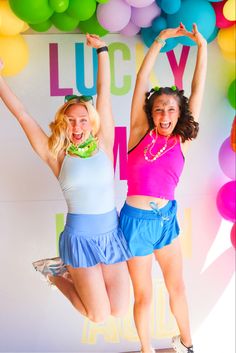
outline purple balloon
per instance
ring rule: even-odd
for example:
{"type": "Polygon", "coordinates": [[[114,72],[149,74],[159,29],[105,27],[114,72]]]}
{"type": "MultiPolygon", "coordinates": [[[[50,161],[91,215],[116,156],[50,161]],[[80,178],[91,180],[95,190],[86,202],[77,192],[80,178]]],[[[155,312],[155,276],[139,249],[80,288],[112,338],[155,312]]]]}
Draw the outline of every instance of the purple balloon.
{"type": "Polygon", "coordinates": [[[218,192],[216,201],[217,207],[219,212],[223,218],[232,222],[236,222],[236,182],[235,180],[227,183],[222,186],[218,192]]]}
{"type": "Polygon", "coordinates": [[[131,6],[126,3],[125,1],[121,0],[110,0],[108,3],[104,4],[99,4],[97,8],[97,18],[100,25],[106,29],[111,32],[117,32],[121,30],[129,23],[131,15],[131,6]]]}
{"type": "Polygon", "coordinates": [[[161,14],[161,9],[155,4],[157,3],[154,3],[149,6],[142,8],[134,8],[133,6],[132,10],[131,19],[133,23],[140,27],[146,28],[151,26],[154,19],[155,18],[161,14]]]}
{"type": "Polygon", "coordinates": [[[120,34],[122,34],[126,36],[133,36],[137,34],[140,30],[140,27],[136,25],[131,21],[130,21],[127,26],[120,31],[120,34]]]}
{"type": "Polygon", "coordinates": [[[126,0],[126,2],[130,5],[134,7],[140,8],[148,6],[154,2],[156,0],[126,0]]]}
{"type": "Polygon", "coordinates": [[[231,179],[235,179],[236,178],[235,169],[236,157],[236,153],[232,150],[230,142],[230,137],[227,137],[221,146],[220,148],[218,157],[220,166],[224,174],[231,179]]]}

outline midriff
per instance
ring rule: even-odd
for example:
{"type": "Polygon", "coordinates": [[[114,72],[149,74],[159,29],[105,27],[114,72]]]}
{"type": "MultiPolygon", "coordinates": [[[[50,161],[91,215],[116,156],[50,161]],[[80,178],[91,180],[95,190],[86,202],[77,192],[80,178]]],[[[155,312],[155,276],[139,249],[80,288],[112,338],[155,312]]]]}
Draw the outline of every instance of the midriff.
{"type": "Polygon", "coordinates": [[[150,210],[151,208],[149,203],[151,202],[151,201],[156,203],[159,208],[161,208],[165,206],[168,202],[170,200],[168,200],[161,198],[156,198],[151,196],[135,195],[133,196],[128,196],[126,200],[126,203],[131,206],[134,207],[146,210],[150,210]]]}

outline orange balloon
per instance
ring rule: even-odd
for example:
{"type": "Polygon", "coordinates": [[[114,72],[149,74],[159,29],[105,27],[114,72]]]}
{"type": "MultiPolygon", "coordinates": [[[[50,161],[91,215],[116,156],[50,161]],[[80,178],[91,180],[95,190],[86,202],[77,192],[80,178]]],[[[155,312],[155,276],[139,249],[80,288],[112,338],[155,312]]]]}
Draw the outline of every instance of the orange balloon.
{"type": "Polygon", "coordinates": [[[231,148],[232,148],[235,153],[236,151],[236,117],[235,115],[234,120],[232,124],[230,139],[231,148]]]}

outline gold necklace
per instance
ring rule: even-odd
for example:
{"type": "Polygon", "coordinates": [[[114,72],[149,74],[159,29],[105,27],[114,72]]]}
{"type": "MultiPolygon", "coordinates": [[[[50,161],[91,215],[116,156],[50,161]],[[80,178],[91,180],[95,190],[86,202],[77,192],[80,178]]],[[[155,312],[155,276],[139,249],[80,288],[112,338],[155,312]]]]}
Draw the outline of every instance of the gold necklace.
{"type": "Polygon", "coordinates": [[[175,146],[177,141],[175,137],[175,140],[173,145],[171,145],[167,150],[168,141],[170,137],[171,136],[167,136],[165,143],[161,149],[159,150],[154,154],[152,152],[158,138],[158,135],[156,127],[155,129],[151,130],[149,134],[151,136],[152,140],[144,149],[144,156],[145,160],[149,162],[153,162],[158,158],[164,154],[175,146]],[[153,133],[155,130],[155,136],[154,138],[153,133]],[[151,158],[149,157],[150,155],[151,157],[151,158]]]}

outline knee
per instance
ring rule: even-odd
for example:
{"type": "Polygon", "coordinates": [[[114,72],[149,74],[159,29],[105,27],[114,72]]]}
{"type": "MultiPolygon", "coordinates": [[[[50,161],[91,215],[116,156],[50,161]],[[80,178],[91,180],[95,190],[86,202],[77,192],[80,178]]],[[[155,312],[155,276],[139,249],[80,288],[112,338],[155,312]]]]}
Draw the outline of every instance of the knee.
{"type": "Polygon", "coordinates": [[[150,306],[152,301],[152,294],[147,292],[141,292],[143,293],[139,293],[135,295],[135,306],[143,307],[150,306]]]}
{"type": "Polygon", "coordinates": [[[111,308],[111,315],[115,317],[122,317],[126,315],[128,311],[129,307],[129,305],[125,305],[120,307],[115,307],[111,308]]]}
{"type": "Polygon", "coordinates": [[[112,313],[108,310],[103,310],[105,311],[100,311],[88,312],[87,315],[88,319],[93,322],[96,323],[103,323],[111,314],[112,313]]]}
{"type": "Polygon", "coordinates": [[[183,280],[179,280],[181,281],[178,281],[174,283],[169,286],[169,294],[173,296],[181,296],[185,295],[185,286],[183,280]]]}

